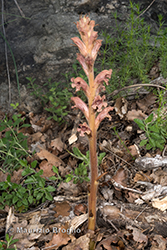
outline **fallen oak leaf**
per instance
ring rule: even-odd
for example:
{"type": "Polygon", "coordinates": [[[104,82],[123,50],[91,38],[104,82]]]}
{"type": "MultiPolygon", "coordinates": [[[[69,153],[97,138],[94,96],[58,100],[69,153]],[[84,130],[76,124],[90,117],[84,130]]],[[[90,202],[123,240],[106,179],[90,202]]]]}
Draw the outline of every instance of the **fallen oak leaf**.
{"type": "Polygon", "coordinates": [[[133,121],[135,119],[144,119],[148,116],[145,114],[140,110],[136,110],[132,109],[130,112],[129,110],[126,116],[127,120],[129,121],[133,121]]]}
{"type": "Polygon", "coordinates": [[[35,154],[42,160],[47,159],[48,162],[53,164],[54,166],[59,167],[61,165],[65,166],[64,162],[58,157],[51,153],[45,149],[42,148],[40,152],[35,154]]]}
{"type": "Polygon", "coordinates": [[[65,146],[60,137],[56,138],[55,139],[51,141],[51,146],[53,149],[57,149],[61,152],[62,152],[65,146]]]}
{"type": "Polygon", "coordinates": [[[113,177],[112,179],[117,183],[125,187],[127,187],[127,173],[124,168],[119,168],[121,169],[118,169],[116,173],[113,177]]]}
{"type": "Polygon", "coordinates": [[[133,239],[137,242],[141,243],[145,243],[145,247],[147,245],[148,241],[148,237],[141,232],[142,231],[138,229],[138,228],[130,226],[129,224],[126,228],[133,231],[132,233],[133,235],[133,239]]]}
{"type": "Polygon", "coordinates": [[[89,250],[90,237],[89,234],[84,234],[86,235],[82,236],[75,240],[73,242],[62,248],[62,250],[73,250],[71,249],[78,250],[89,250]]]}
{"type": "Polygon", "coordinates": [[[67,233],[68,228],[68,224],[65,224],[65,225],[59,228],[58,229],[58,234],[56,233],[54,233],[52,239],[49,243],[45,243],[45,247],[53,250],[58,248],[59,247],[63,245],[66,245],[70,239],[69,235],[67,233]]]}
{"type": "Polygon", "coordinates": [[[57,218],[59,215],[60,215],[64,217],[64,216],[68,216],[69,215],[69,211],[71,208],[68,202],[66,201],[62,202],[57,202],[53,203],[57,206],[54,208],[53,207],[53,211],[54,211],[57,213],[53,215],[57,218]]]}

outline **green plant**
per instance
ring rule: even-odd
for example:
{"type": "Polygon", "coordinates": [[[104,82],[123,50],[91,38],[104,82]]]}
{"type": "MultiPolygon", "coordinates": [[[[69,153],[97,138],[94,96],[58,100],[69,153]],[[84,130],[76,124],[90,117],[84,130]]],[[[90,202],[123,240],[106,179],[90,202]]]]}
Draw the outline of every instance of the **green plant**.
{"type": "Polygon", "coordinates": [[[49,177],[49,180],[60,182],[57,184],[58,187],[61,181],[62,183],[63,180],[61,176],[59,175],[59,171],[57,167],[53,166],[52,168],[53,172],[58,176],[53,176],[49,177]]]}
{"type": "Polygon", "coordinates": [[[166,140],[167,136],[167,131],[165,127],[163,125],[162,119],[159,120],[159,119],[154,120],[154,116],[152,112],[148,117],[147,119],[143,120],[138,119],[134,119],[135,123],[137,123],[140,129],[144,131],[147,138],[148,139],[144,139],[140,142],[140,146],[142,146],[146,145],[146,149],[149,150],[152,148],[154,148],[152,149],[158,148],[161,150],[163,150],[166,140]]]}
{"type": "Polygon", "coordinates": [[[68,90],[67,88],[61,89],[59,85],[59,83],[55,83],[55,86],[49,89],[49,91],[48,98],[51,104],[51,107],[47,108],[44,109],[52,114],[48,119],[51,119],[52,118],[59,123],[65,122],[64,121],[64,117],[68,114],[67,110],[68,104],[69,106],[69,101],[72,95],[68,90]]]}
{"type": "MultiPolygon", "coordinates": [[[[71,99],[75,104],[72,108],[79,108],[84,114],[88,123],[84,122],[83,124],[80,124],[80,128],[78,130],[81,136],[87,135],[89,140],[90,167],[91,171],[90,192],[88,195],[89,206],[88,211],[88,229],[94,232],[96,223],[96,201],[97,197],[98,177],[98,164],[96,148],[97,146],[97,130],[102,120],[107,117],[110,119],[112,119],[108,112],[113,110],[113,107],[107,107],[107,102],[105,102],[105,94],[101,97],[99,94],[102,90],[106,90],[103,84],[104,82],[108,85],[108,81],[112,74],[112,70],[104,70],[94,78],[94,63],[96,59],[102,41],[97,39],[97,32],[94,31],[95,22],[92,20],[90,20],[88,16],[85,16],[80,18],[79,22],[76,24],[81,37],[81,40],[77,37],[72,38],[73,42],[78,46],[80,52],[81,53],[77,54],[77,59],[81,65],[88,79],[89,83],[88,85],[81,77],[73,78],[71,79],[73,88],[76,88],[76,92],[82,89],[84,93],[88,100],[88,106],[78,97],[72,97],[71,99]]],[[[93,241],[91,241],[90,249],[93,249],[93,241]]]]}
{"type": "MultiPolygon", "coordinates": [[[[47,101],[47,97],[44,94],[44,89],[39,87],[38,85],[34,83],[36,79],[36,78],[27,77],[25,78],[29,81],[27,87],[32,90],[31,95],[33,95],[39,99],[41,100],[42,107],[43,106],[44,106],[48,100],[47,101]]],[[[43,87],[47,86],[50,82],[50,78],[47,84],[46,82],[43,86],[43,87]]]]}
{"type": "Polygon", "coordinates": [[[156,35],[152,35],[150,26],[141,17],[137,18],[141,13],[139,4],[132,3],[130,0],[130,12],[129,16],[124,24],[118,25],[118,14],[114,12],[115,25],[115,29],[112,29],[112,36],[105,31],[102,32],[102,36],[104,40],[104,47],[101,48],[100,53],[101,55],[98,63],[101,64],[102,70],[105,66],[113,69],[112,78],[110,81],[110,85],[106,86],[107,93],[110,93],[116,89],[123,87],[127,85],[133,84],[133,80],[136,79],[145,83],[149,82],[148,74],[150,70],[155,64],[160,59],[160,70],[165,78],[166,77],[167,67],[166,69],[167,61],[167,30],[163,25],[162,17],[163,16],[159,15],[159,29],[156,35]]]}
{"type": "MultiPolygon", "coordinates": [[[[27,151],[28,148],[27,143],[27,137],[21,132],[19,132],[19,129],[30,126],[29,124],[24,124],[25,119],[21,117],[21,114],[14,114],[11,119],[8,119],[7,116],[0,122],[0,132],[2,132],[2,139],[1,137],[0,140],[0,147],[1,159],[0,157],[1,169],[3,171],[12,172],[20,167],[21,163],[21,161],[19,161],[29,155],[27,151]],[[5,134],[3,134],[4,131],[5,134]]],[[[18,104],[14,105],[14,104],[11,105],[15,107],[13,108],[17,108],[18,104]]]]}
{"type": "Polygon", "coordinates": [[[16,246],[14,244],[14,248],[9,248],[10,246],[19,241],[19,239],[14,239],[13,241],[13,236],[9,237],[9,236],[7,233],[5,236],[6,242],[4,241],[0,241],[0,249],[3,250],[17,250],[16,246]]]}
{"type": "Polygon", "coordinates": [[[167,76],[167,65],[166,67],[167,63],[167,30],[166,26],[164,29],[164,24],[163,17],[160,13],[160,15],[158,15],[159,23],[159,29],[157,33],[156,43],[155,41],[155,43],[158,49],[159,54],[158,55],[160,59],[160,67],[163,77],[166,78],[167,76]]]}
{"type": "Polygon", "coordinates": [[[44,90],[34,83],[36,79],[33,79],[30,77],[25,78],[30,81],[29,82],[28,87],[32,89],[33,90],[31,94],[36,96],[37,98],[41,99],[41,102],[44,107],[45,110],[52,114],[52,115],[48,117],[48,119],[52,119],[52,118],[56,121],[61,124],[64,120],[65,117],[68,113],[67,109],[70,102],[69,101],[72,95],[68,89],[66,88],[62,88],[60,83],[54,82],[53,84],[51,81],[51,77],[48,81],[48,82],[43,85],[44,86],[50,89],[49,90],[47,93],[44,93],[44,90]],[[45,107],[47,103],[49,103],[49,107],[45,107]]]}
{"type": "MultiPolygon", "coordinates": [[[[91,180],[88,178],[88,174],[87,171],[90,165],[90,154],[88,150],[86,153],[86,155],[82,154],[80,150],[78,148],[74,147],[73,149],[73,153],[72,153],[68,151],[71,155],[78,159],[82,161],[74,171],[71,171],[71,173],[65,176],[66,178],[65,182],[68,182],[74,179],[73,183],[76,184],[76,183],[85,181],[89,182],[91,180]]],[[[102,153],[100,153],[98,157],[98,165],[100,165],[106,153],[104,152],[102,153]]]]}
{"type": "Polygon", "coordinates": [[[29,206],[35,206],[39,204],[39,202],[46,202],[44,201],[49,200],[51,201],[53,199],[51,194],[50,193],[55,191],[55,187],[54,187],[50,185],[46,186],[46,183],[45,178],[41,177],[42,173],[43,175],[43,170],[36,172],[34,168],[36,167],[37,163],[37,161],[32,161],[31,166],[27,164],[27,160],[21,160],[21,163],[24,168],[22,175],[24,178],[23,185],[14,183],[11,182],[11,175],[7,175],[7,180],[3,182],[0,182],[0,189],[1,193],[0,202],[0,209],[4,209],[5,205],[12,206],[14,206],[16,210],[22,212],[28,210],[29,206]]]}

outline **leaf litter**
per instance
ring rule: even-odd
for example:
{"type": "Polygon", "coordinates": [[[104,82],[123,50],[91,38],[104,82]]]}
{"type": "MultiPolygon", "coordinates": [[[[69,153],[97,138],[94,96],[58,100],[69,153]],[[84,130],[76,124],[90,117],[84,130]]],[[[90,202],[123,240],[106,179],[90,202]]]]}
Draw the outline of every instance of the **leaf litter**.
{"type": "MultiPolygon", "coordinates": [[[[167,206],[167,185],[166,163],[165,150],[163,154],[157,149],[148,151],[144,147],[140,146],[140,135],[138,126],[132,121],[137,118],[143,120],[147,118],[152,111],[157,108],[157,101],[155,95],[151,92],[138,99],[134,98],[122,97],[116,99],[115,104],[115,110],[111,121],[104,120],[98,131],[98,153],[106,151],[106,155],[99,166],[99,172],[102,176],[99,180],[99,186],[97,210],[96,249],[122,250],[125,249],[160,249],[162,250],[167,248],[167,220],[166,216],[167,206]],[[117,134],[112,131],[116,126],[117,134]]],[[[51,183],[56,187],[56,191],[52,193],[54,199],[45,204],[41,203],[37,208],[31,208],[25,213],[19,213],[6,206],[5,210],[1,211],[1,233],[7,233],[15,239],[19,239],[19,242],[15,243],[18,249],[29,249],[33,250],[44,249],[89,249],[90,236],[87,231],[87,191],[90,184],[86,182],[74,184],[72,180],[67,183],[62,181],[61,183],[55,182],[51,183]]],[[[62,179],[65,180],[67,174],[71,173],[82,162],[68,153],[73,151],[73,147],[77,147],[85,155],[88,149],[88,142],[86,138],[79,138],[75,125],[81,123],[76,119],[80,112],[72,116],[70,124],[61,126],[53,120],[47,120],[46,114],[33,114],[31,111],[28,115],[31,127],[22,132],[28,136],[29,152],[36,151],[32,158],[38,161],[36,171],[43,170],[43,176],[47,182],[49,177],[58,175],[53,171],[53,165],[57,168],[62,179]]],[[[22,179],[22,169],[13,172],[11,182],[16,183],[25,183],[22,179]]],[[[0,176],[1,181],[5,181],[8,174],[1,171],[0,176]]],[[[33,161],[27,157],[27,160],[33,161]]]]}

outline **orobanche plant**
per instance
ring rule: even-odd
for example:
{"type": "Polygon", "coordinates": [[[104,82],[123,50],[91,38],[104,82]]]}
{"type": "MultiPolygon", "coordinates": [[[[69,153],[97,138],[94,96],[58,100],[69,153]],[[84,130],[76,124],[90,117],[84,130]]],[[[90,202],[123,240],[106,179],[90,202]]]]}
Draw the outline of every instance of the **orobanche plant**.
{"type": "Polygon", "coordinates": [[[107,107],[107,102],[105,102],[105,95],[101,96],[99,95],[100,91],[105,91],[104,81],[108,85],[109,78],[110,78],[112,73],[112,69],[104,70],[96,76],[94,80],[94,63],[96,59],[97,55],[102,43],[102,40],[97,40],[98,32],[94,31],[95,21],[91,20],[88,16],[80,17],[80,19],[76,25],[78,30],[80,34],[81,40],[77,37],[72,38],[72,40],[78,47],[80,52],[77,56],[77,59],[81,65],[84,71],[88,78],[89,84],[86,83],[81,77],[73,78],[71,79],[73,88],[76,88],[76,91],[83,90],[88,100],[88,106],[78,97],[71,97],[71,100],[76,104],[72,107],[78,108],[84,113],[87,123],[80,124],[78,130],[81,136],[87,135],[89,139],[90,165],[91,171],[91,175],[90,192],[88,195],[89,210],[88,213],[88,228],[91,232],[95,230],[96,220],[96,201],[98,182],[98,165],[96,148],[97,144],[97,130],[102,120],[107,117],[111,120],[111,117],[108,112],[113,110],[113,107],[107,107]]]}

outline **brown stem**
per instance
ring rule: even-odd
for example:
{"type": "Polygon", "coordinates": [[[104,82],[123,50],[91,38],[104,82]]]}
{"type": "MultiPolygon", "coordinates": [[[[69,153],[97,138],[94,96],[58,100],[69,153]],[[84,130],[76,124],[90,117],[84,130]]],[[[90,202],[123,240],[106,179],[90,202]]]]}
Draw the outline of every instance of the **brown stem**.
{"type": "Polygon", "coordinates": [[[96,90],[94,84],[94,78],[93,65],[89,73],[89,84],[90,88],[89,107],[89,126],[91,130],[91,135],[89,138],[89,144],[90,158],[91,178],[90,188],[90,192],[88,195],[89,206],[88,217],[88,229],[92,231],[96,230],[95,229],[96,221],[96,200],[98,183],[97,180],[98,176],[97,159],[96,147],[97,143],[96,138],[95,117],[95,111],[92,107],[92,104],[95,96],[95,92],[96,90]]]}

